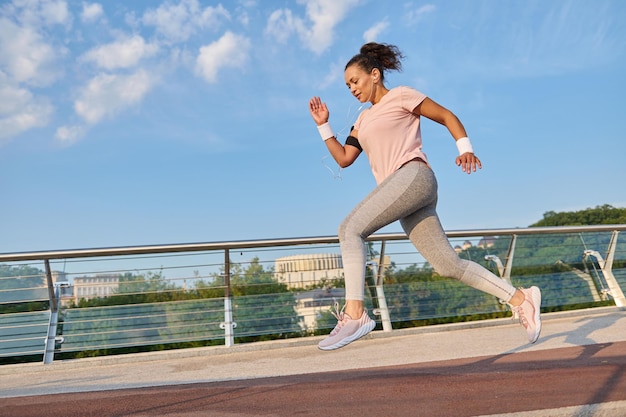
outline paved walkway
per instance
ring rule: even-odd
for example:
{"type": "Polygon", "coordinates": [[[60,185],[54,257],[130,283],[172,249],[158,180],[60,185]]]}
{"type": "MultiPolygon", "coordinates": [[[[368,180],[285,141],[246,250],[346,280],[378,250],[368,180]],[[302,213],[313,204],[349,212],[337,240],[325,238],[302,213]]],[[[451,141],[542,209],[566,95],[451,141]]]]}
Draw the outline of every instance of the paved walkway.
{"type": "Polygon", "coordinates": [[[322,352],[315,345],[320,337],[240,345],[231,348],[217,347],[62,361],[48,365],[36,364],[0,366],[0,416],[135,416],[240,416],[349,415],[355,413],[362,416],[478,416],[482,415],[602,417],[607,416],[626,416],[626,311],[614,307],[573,312],[545,314],[542,336],[535,345],[527,344],[523,330],[508,319],[425,327],[385,333],[378,331],[338,351],[322,352]]]}

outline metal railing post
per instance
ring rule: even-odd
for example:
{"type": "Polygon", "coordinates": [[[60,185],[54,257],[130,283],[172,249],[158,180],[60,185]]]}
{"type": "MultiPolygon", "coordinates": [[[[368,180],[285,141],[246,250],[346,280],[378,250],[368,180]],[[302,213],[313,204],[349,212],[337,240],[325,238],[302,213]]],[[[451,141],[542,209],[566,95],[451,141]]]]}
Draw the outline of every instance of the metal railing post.
{"type": "Polygon", "coordinates": [[[609,292],[618,307],[626,307],[626,298],[618,282],[612,272],[612,268],[617,242],[617,238],[619,231],[615,230],[612,234],[607,253],[607,260],[603,259],[599,252],[592,250],[584,250],[584,256],[594,256],[597,260],[606,282],[609,289],[609,292]]]}
{"type": "MultiPolygon", "coordinates": [[[[516,243],[517,235],[513,234],[509,247],[506,258],[506,263],[507,264],[503,265],[501,260],[498,256],[494,255],[486,255],[484,259],[488,261],[493,261],[496,265],[501,279],[512,285],[511,277],[511,273],[513,262],[516,243]]],[[[500,304],[506,304],[505,300],[499,299],[498,300],[500,304]]]]}
{"type": "Polygon", "coordinates": [[[58,300],[59,294],[55,289],[53,283],[49,260],[44,259],[46,279],[48,289],[50,308],[50,316],[47,334],[45,341],[45,347],[43,361],[44,364],[48,364],[53,362],[55,348],[57,327],[58,323],[58,300]]]}
{"type": "Polygon", "coordinates": [[[232,347],[234,344],[234,334],[233,329],[238,325],[233,321],[231,292],[230,273],[230,264],[229,249],[225,249],[225,262],[224,260],[225,270],[224,274],[225,284],[224,309],[224,320],[219,327],[225,331],[225,347],[232,347]]]}
{"type": "Polygon", "coordinates": [[[511,273],[513,264],[517,235],[513,234],[507,255],[502,278],[510,284],[512,284],[511,279],[511,273]]]}
{"type": "Polygon", "coordinates": [[[378,264],[377,262],[372,264],[376,269],[376,291],[378,303],[378,308],[373,311],[373,314],[380,315],[383,329],[386,332],[391,332],[392,330],[390,315],[383,288],[384,276],[384,266],[385,246],[386,240],[381,240],[381,250],[378,264]]]}

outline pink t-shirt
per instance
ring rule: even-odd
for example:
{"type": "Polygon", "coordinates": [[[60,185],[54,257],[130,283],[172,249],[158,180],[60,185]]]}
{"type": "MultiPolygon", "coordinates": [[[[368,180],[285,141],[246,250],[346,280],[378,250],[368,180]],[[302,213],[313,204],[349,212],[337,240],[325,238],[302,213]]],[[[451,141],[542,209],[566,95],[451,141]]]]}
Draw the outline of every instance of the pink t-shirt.
{"type": "Polygon", "coordinates": [[[358,132],[358,142],[367,156],[377,185],[407,162],[417,157],[427,161],[426,156],[422,151],[422,143],[420,125],[420,117],[416,116],[411,112],[427,97],[422,93],[409,87],[400,86],[391,89],[379,102],[360,113],[354,125],[354,129],[358,132]]]}

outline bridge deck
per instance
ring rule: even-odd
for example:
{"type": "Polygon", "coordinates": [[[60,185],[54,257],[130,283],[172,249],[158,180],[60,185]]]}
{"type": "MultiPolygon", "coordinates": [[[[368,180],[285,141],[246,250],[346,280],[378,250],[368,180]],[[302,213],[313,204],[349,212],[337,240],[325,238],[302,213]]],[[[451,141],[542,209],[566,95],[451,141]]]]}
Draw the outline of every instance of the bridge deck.
{"type": "Polygon", "coordinates": [[[528,345],[520,327],[509,320],[496,320],[395,331],[390,334],[377,332],[338,351],[323,352],[314,347],[319,338],[298,339],[236,346],[232,348],[219,347],[64,361],[50,365],[34,364],[0,366],[0,416],[241,416],[348,415],[352,413],[365,416],[474,416],[489,415],[532,416],[626,416],[626,312],[614,307],[567,313],[545,314],[542,336],[536,344],[528,345]]]}

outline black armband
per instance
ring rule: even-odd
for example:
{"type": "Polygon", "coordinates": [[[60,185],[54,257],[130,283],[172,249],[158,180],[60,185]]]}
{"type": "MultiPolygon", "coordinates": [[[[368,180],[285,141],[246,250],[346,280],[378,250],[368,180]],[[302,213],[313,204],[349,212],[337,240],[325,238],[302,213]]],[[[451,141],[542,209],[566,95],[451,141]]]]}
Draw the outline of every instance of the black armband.
{"type": "Polygon", "coordinates": [[[346,145],[350,145],[355,147],[360,151],[362,152],[363,150],[357,138],[354,137],[350,135],[351,136],[348,136],[345,143],[346,145]]]}

